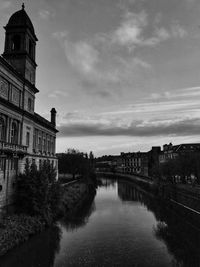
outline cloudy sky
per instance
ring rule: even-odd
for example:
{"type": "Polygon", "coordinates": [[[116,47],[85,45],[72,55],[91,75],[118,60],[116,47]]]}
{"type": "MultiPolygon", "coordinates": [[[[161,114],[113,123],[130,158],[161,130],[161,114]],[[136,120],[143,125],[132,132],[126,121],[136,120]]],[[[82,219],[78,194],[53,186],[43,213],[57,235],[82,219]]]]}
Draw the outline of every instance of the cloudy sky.
{"type": "MultiPolygon", "coordinates": [[[[122,151],[147,151],[154,145],[160,145],[171,142],[175,144],[186,142],[200,142],[200,0],[194,0],[34,0],[25,1],[26,10],[35,27],[36,34],[39,40],[37,44],[37,86],[40,92],[37,96],[36,111],[49,119],[49,111],[53,105],[58,111],[58,128],[60,132],[57,141],[57,151],[61,152],[73,147],[85,151],[93,150],[95,155],[110,154],[116,154],[122,151]]],[[[20,1],[12,0],[0,0],[0,22],[2,26],[0,30],[0,48],[3,52],[4,34],[3,27],[7,22],[10,15],[21,7],[20,1]]]]}

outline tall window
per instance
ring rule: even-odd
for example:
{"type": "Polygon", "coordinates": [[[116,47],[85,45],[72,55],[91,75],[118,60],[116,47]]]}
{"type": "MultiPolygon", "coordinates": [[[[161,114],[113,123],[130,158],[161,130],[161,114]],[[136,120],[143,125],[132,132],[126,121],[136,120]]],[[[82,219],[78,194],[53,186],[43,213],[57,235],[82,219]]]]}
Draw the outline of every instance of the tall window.
{"type": "Polygon", "coordinates": [[[32,109],[32,102],[31,98],[28,98],[28,111],[31,111],[32,109]]]}
{"type": "Polygon", "coordinates": [[[46,152],[46,144],[45,133],[43,136],[43,151],[46,152]]]}
{"type": "Polygon", "coordinates": [[[38,138],[38,147],[39,151],[42,151],[42,139],[40,135],[38,138]]]}
{"type": "Polygon", "coordinates": [[[5,141],[5,133],[6,127],[5,126],[5,122],[3,118],[0,118],[0,139],[1,141],[5,141]]]}
{"type": "Polygon", "coordinates": [[[29,38],[29,54],[32,58],[33,56],[33,44],[31,40],[29,38]]]}
{"type": "Polygon", "coordinates": [[[18,143],[18,137],[17,126],[16,122],[14,122],[12,123],[11,132],[11,143],[16,144],[18,143]]]}
{"type": "Polygon", "coordinates": [[[18,168],[18,159],[16,158],[12,158],[11,161],[11,167],[10,165],[11,170],[17,170],[18,168]]]}
{"type": "Polygon", "coordinates": [[[29,148],[30,142],[30,132],[27,132],[26,135],[26,146],[28,146],[29,148]]]}
{"type": "Polygon", "coordinates": [[[1,157],[0,158],[0,171],[4,171],[5,169],[5,158],[1,157]]]}
{"type": "Polygon", "coordinates": [[[21,46],[21,39],[20,35],[15,35],[12,39],[12,50],[17,51],[19,51],[21,46]]]}

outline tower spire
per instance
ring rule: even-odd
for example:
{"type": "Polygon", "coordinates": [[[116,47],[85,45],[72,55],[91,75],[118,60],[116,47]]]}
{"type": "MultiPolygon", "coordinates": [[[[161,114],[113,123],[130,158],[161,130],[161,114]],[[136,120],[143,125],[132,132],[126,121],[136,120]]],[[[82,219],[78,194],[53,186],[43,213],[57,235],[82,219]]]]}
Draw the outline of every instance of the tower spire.
{"type": "Polygon", "coordinates": [[[22,4],[22,10],[26,9],[25,8],[25,4],[23,2],[22,4]]]}

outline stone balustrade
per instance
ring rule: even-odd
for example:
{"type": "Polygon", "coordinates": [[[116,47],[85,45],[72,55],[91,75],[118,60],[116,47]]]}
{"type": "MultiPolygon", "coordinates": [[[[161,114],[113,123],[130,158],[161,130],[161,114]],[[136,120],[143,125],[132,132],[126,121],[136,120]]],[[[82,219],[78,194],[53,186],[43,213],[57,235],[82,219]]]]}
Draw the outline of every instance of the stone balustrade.
{"type": "Polygon", "coordinates": [[[26,154],[27,152],[27,146],[25,146],[17,144],[13,144],[8,142],[2,141],[0,141],[0,151],[6,153],[6,152],[9,153],[9,152],[11,153],[22,154],[26,154]]]}

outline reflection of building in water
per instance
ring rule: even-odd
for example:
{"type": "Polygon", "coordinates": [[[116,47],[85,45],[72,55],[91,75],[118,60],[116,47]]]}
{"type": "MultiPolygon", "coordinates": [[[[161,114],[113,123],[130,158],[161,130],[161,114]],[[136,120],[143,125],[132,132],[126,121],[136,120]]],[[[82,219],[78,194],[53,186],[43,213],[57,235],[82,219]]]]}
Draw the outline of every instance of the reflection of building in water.
{"type": "Polygon", "coordinates": [[[95,165],[95,168],[97,172],[122,172],[122,160],[121,156],[117,155],[119,156],[106,156],[100,157],[97,161],[95,165]]]}
{"type": "Polygon", "coordinates": [[[121,200],[126,201],[135,201],[143,203],[143,194],[138,190],[131,183],[118,181],[118,196],[119,196],[121,200]]]}
{"type": "Polygon", "coordinates": [[[102,178],[99,180],[101,186],[107,187],[111,186],[115,186],[115,184],[116,180],[102,178]]]}

